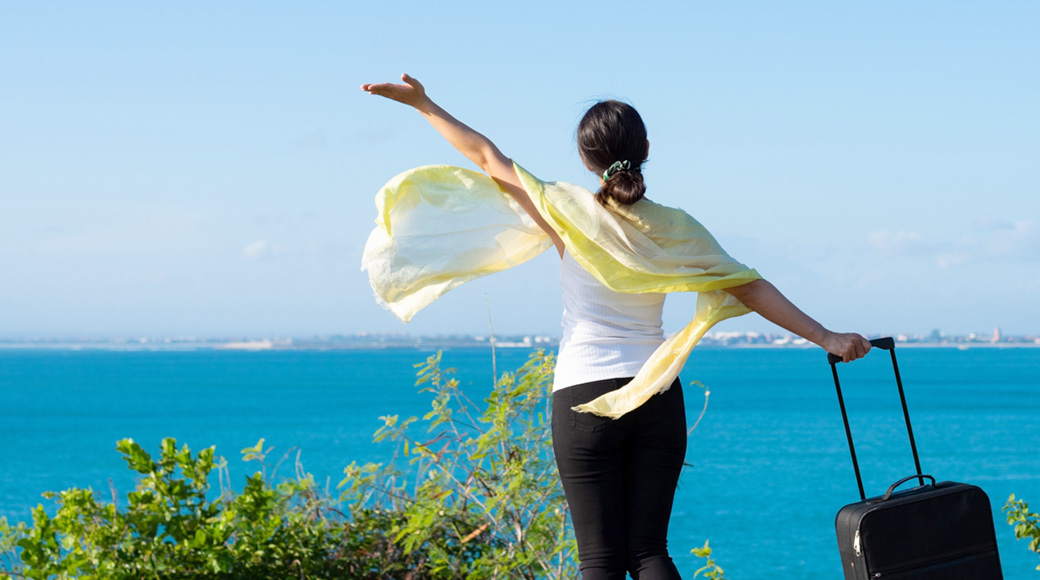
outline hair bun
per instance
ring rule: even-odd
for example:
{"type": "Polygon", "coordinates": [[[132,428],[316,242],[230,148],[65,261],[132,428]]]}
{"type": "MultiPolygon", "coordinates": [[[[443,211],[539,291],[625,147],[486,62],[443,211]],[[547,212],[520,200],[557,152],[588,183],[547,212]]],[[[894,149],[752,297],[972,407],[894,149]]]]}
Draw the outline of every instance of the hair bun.
{"type": "Polygon", "coordinates": [[[596,199],[601,203],[606,204],[608,198],[613,199],[617,202],[624,205],[635,203],[645,196],[646,187],[643,176],[638,166],[636,168],[619,170],[610,175],[596,194],[596,199]]]}

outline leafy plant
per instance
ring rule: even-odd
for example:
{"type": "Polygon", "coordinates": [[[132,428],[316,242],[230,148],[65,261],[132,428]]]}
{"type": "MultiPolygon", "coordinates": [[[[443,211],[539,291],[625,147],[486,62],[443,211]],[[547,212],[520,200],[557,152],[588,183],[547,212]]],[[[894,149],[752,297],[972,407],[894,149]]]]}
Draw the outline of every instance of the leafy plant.
{"type": "Polygon", "coordinates": [[[13,571],[19,569],[18,560],[16,553],[18,540],[25,534],[26,528],[25,523],[20,523],[16,526],[12,527],[8,522],[6,517],[0,517],[0,578],[7,578],[3,571],[13,571]]]}
{"type": "MultiPolygon", "coordinates": [[[[1035,512],[1030,512],[1028,505],[1023,499],[1017,499],[1012,493],[1002,510],[1007,514],[1007,524],[1014,526],[1015,539],[1031,538],[1028,546],[1029,550],[1040,554],[1040,515],[1035,512]]],[[[1040,570],[1040,565],[1035,569],[1040,570]]]]}
{"type": "Polygon", "coordinates": [[[399,456],[409,457],[410,468],[406,474],[392,464],[350,465],[345,471],[341,499],[351,505],[351,511],[380,510],[401,515],[393,529],[394,540],[408,553],[422,552],[422,578],[571,578],[576,576],[576,545],[568,529],[566,503],[558,479],[550,441],[549,392],[554,356],[537,350],[517,373],[504,373],[480,408],[461,391],[451,369],[442,369],[440,352],[420,365],[418,385],[433,396],[432,409],[422,419],[429,424],[421,440],[410,429],[419,419],[387,416],[375,438],[397,442],[399,456]]]}
{"type": "Polygon", "coordinates": [[[566,505],[558,482],[549,438],[548,389],[554,358],[539,350],[519,371],[502,375],[481,408],[463,395],[449,369],[440,369],[440,353],[420,365],[418,385],[433,397],[422,442],[408,431],[419,419],[386,417],[375,438],[397,442],[399,452],[389,464],[349,465],[339,498],[317,487],[296,458],[296,475],[277,482],[265,463],[271,450],[263,440],[241,451],[243,460],[260,464],[239,493],[230,488],[226,462],[211,446],[196,453],[172,439],[163,439],[156,459],[130,438],[117,443],[117,450],[140,477],[124,506],[104,501],[90,488],[44,494],[58,505],[53,518],[39,505],[32,511],[33,523],[11,526],[0,518],[0,577],[108,579],[155,578],[171,579],[400,578],[410,579],[473,578],[559,578],[576,576],[575,543],[566,523],[566,505]],[[215,472],[220,489],[215,499],[209,484],[215,472]],[[406,467],[395,463],[407,457],[406,467]]]}
{"type": "MultiPolygon", "coordinates": [[[[273,487],[259,471],[248,477],[243,490],[238,495],[225,488],[215,500],[208,499],[210,472],[227,469],[225,460],[215,460],[213,446],[194,455],[186,445],[178,449],[174,438],[163,439],[158,459],[154,459],[137,443],[127,438],[116,445],[131,469],[141,475],[135,490],[128,494],[126,508],[100,500],[94,490],[74,488],[44,495],[56,501],[58,508],[53,518],[39,505],[32,511],[33,526],[22,525],[7,537],[19,535],[15,543],[20,550],[21,570],[8,568],[24,578],[60,578],[102,579],[116,578],[247,578],[326,577],[335,572],[348,572],[351,562],[334,557],[345,530],[344,521],[326,498],[319,497],[311,477],[302,473],[273,487]]],[[[262,454],[251,457],[246,453],[247,460],[263,460],[262,454]]]]}
{"type": "Polygon", "coordinates": [[[702,548],[694,548],[691,552],[697,557],[707,559],[706,564],[695,572],[694,577],[700,576],[703,572],[705,578],[712,580],[725,580],[723,569],[717,565],[715,561],[712,557],[712,550],[709,546],[709,542],[707,540],[702,548]]]}

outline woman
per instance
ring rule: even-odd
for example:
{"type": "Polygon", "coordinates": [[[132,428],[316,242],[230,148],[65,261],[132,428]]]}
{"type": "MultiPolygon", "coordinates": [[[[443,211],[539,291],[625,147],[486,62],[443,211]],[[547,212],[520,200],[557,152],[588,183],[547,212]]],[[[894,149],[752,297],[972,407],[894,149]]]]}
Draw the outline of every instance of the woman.
{"type": "MultiPolygon", "coordinates": [[[[561,283],[564,305],[563,330],[554,382],[552,429],[556,458],[575,529],[582,577],[587,580],[631,577],[646,580],[680,578],[666,548],[667,530],[674,494],[686,450],[686,426],[681,387],[676,376],[686,355],[669,358],[672,372],[646,372],[666,345],[661,326],[664,293],[633,286],[621,292],[601,258],[593,255],[604,247],[623,263],[647,258],[649,275],[666,278],[684,267],[662,249],[662,256],[641,256],[631,250],[641,243],[655,252],[663,246],[685,248],[690,264],[710,254],[707,265],[700,264],[698,271],[710,273],[710,281],[682,288],[725,293],[776,324],[849,361],[863,356],[871,348],[867,339],[855,333],[833,333],[795,307],[776,288],[727,256],[701,226],[683,213],[642,200],[646,190],[641,169],[650,148],[643,122],[633,107],[614,101],[599,102],[587,111],[578,127],[578,145],[583,164],[602,179],[591,210],[585,198],[554,202],[542,193],[542,185],[501,153],[491,141],[449,115],[426,95],[424,88],[416,79],[402,74],[404,84],[364,84],[361,90],[412,106],[459,151],[476,164],[520,206],[549,239],[561,258],[561,283]],[[611,229],[619,240],[605,239],[597,245],[573,230],[591,214],[601,221],[590,230],[611,229]],[[600,402],[632,389],[637,382],[645,387],[643,396],[600,402]],[[667,385],[653,385],[653,376],[667,378],[667,385]],[[567,220],[566,211],[578,211],[577,219],[567,220]]],[[[729,314],[710,316],[684,338],[689,349],[713,322],[739,312],[730,306],[729,314]]],[[[567,195],[588,196],[588,192],[567,190],[567,195]]],[[[711,312],[721,312],[727,309],[718,301],[711,312]]],[[[658,287],[673,288],[668,281],[658,287]]]]}

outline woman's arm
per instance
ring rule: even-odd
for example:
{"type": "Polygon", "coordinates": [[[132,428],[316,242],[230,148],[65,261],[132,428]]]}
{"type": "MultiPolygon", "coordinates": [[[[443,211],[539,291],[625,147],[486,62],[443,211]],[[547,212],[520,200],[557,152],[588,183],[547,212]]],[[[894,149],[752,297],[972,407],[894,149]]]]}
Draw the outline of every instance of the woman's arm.
{"type": "Polygon", "coordinates": [[[405,84],[382,83],[361,85],[361,89],[371,94],[381,96],[413,107],[452,145],[496,181],[528,214],[545,233],[549,235],[561,257],[564,250],[563,241],[542,217],[522,186],[514,170],[512,161],[507,157],[486,137],[454,118],[428,97],[422,83],[404,73],[401,77],[405,84]]]}
{"type": "Polygon", "coordinates": [[[790,302],[775,286],[762,278],[744,285],[725,290],[768,320],[820,346],[830,353],[841,357],[845,363],[864,356],[871,347],[867,339],[857,333],[836,333],[829,331],[790,302]]]}

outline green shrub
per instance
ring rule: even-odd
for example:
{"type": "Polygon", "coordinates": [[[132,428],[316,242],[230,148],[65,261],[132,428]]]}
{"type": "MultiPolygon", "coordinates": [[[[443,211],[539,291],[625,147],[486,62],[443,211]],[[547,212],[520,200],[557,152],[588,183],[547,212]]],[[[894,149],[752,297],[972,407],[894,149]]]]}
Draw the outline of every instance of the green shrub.
{"type": "Polygon", "coordinates": [[[423,442],[408,433],[416,418],[385,417],[376,439],[396,441],[399,454],[388,464],[349,465],[339,497],[329,497],[297,463],[295,476],[278,482],[267,474],[264,441],[242,451],[243,460],[257,462],[263,467],[247,478],[242,492],[229,489],[226,462],[210,447],[195,454],[172,439],[163,439],[157,460],[131,439],[118,442],[117,449],[140,479],[124,505],[103,501],[94,490],[74,488],[44,495],[58,504],[53,518],[40,505],[33,510],[33,523],[12,526],[0,518],[0,561],[8,577],[104,579],[159,578],[267,579],[304,578],[567,578],[576,576],[574,540],[566,524],[566,505],[558,484],[549,436],[549,386],[554,358],[539,350],[514,374],[503,374],[481,408],[468,400],[435,355],[419,366],[419,385],[434,396],[423,442]],[[216,470],[220,490],[213,500],[210,479],[216,470]],[[393,463],[403,456],[410,460],[406,471],[393,463]]]}
{"type": "MultiPolygon", "coordinates": [[[[101,501],[93,490],[76,488],[44,495],[55,500],[59,508],[51,518],[40,505],[34,509],[32,526],[21,525],[15,531],[23,569],[13,571],[27,578],[127,579],[132,578],[243,578],[329,577],[349,572],[352,562],[334,557],[346,529],[342,518],[315,489],[313,479],[307,474],[272,486],[260,471],[248,477],[240,494],[225,490],[215,499],[208,499],[210,472],[226,467],[224,460],[215,461],[212,446],[193,455],[186,445],[178,449],[173,439],[163,439],[159,459],[153,459],[139,444],[126,438],[116,445],[131,469],[141,475],[135,490],[126,495],[127,506],[101,501]]],[[[247,460],[263,460],[262,454],[246,455],[247,460]]]]}
{"type": "Polygon", "coordinates": [[[350,465],[341,484],[343,500],[355,514],[362,508],[400,514],[392,529],[393,539],[408,554],[419,553],[423,578],[572,578],[576,576],[576,546],[567,524],[567,507],[558,478],[550,440],[550,387],[554,356],[537,350],[516,374],[504,373],[480,410],[459,388],[451,369],[441,369],[439,352],[420,365],[418,385],[433,396],[432,410],[422,418],[429,424],[421,440],[409,430],[418,418],[383,417],[384,425],[377,433],[377,440],[397,441],[400,456],[409,458],[410,468],[407,475],[393,465],[350,465]]]}
{"type": "MultiPolygon", "coordinates": [[[[1020,499],[1016,500],[1015,495],[1011,494],[1002,511],[1006,513],[1008,525],[1013,525],[1016,539],[1031,538],[1028,546],[1029,550],[1040,554],[1040,516],[1035,512],[1029,512],[1028,504],[1020,499]]],[[[1035,569],[1040,570],[1040,565],[1035,569]]]]}
{"type": "Polygon", "coordinates": [[[716,562],[712,557],[712,550],[709,546],[709,542],[707,540],[702,548],[694,548],[691,552],[697,557],[706,559],[706,564],[694,573],[695,578],[703,574],[705,579],[714,580],[725,580],[724,571],[716,562]]]}

